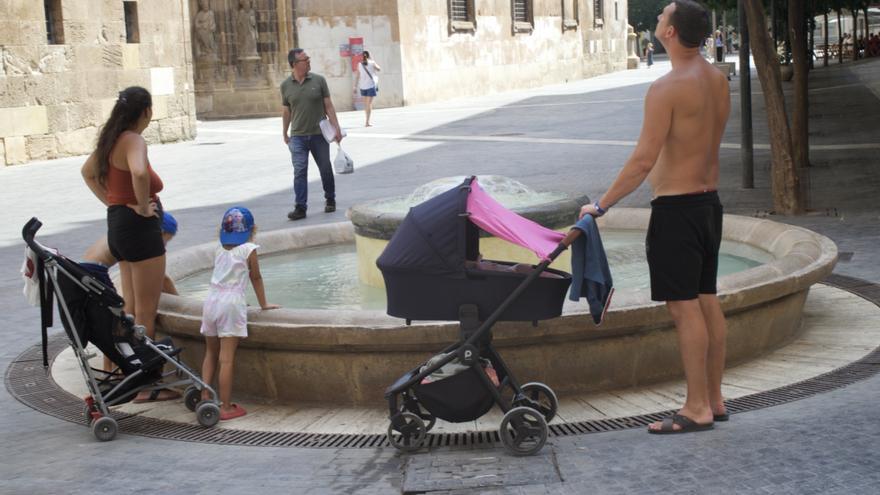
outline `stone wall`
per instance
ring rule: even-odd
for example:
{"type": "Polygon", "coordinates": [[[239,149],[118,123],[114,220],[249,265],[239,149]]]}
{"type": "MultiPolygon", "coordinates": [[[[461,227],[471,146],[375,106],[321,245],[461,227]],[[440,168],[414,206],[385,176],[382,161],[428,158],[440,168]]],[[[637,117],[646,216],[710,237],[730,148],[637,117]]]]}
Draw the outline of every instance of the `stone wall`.
{"type": "Polygon", "coordinates": [[[123,2],[115,0],[62,0],[58,2],[62,19],[63,43],[48,44],[44,2],[32,0],[0,0],[0,165],[9,165],[38,160],[88,153],[94,148],[98,130],[108,115],[120,90],[133,85],[143,86],[153,92],[154,106],[153,124],[143,133],[149,142],[166,142],[193,138],[195,134],[195,109],[191,84],[192,72],[189,50],[188,13],[180,0],[141,0],[136,2],[139,43],[127,43],[123,2]]]}
{"type": "Polygon", "coordinates": [[[475,2],[476,10],[472,28],[450,25],[447,0],[425,0],[418,2],[400,2],[400,32],[405,94],[405,103],[416,103],[566,82],[626,68],[626,1],[602,0],[533,0],[530,23],[514,23],[511,12],[511,0],[486,0],[475,2]],[[594,1],[604,2],[605,12],[604,21],[600,27],[594,23],[594,1]],[[618,20],[614,15],[615,2],[618,10],[618,20]]]}

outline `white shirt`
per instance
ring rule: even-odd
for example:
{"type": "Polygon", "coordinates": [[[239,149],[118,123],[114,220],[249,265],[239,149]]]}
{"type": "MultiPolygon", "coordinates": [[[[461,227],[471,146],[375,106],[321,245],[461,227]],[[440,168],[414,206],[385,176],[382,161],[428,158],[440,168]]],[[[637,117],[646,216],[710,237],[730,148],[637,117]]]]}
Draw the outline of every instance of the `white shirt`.
{"type": "Polygon", "coordinates": [[[362,90],[366,90],[377,86],[378,82],[378,76],[375,62],[372,60],[368,60],[366,69],[363,63],[358,63],[358,74],[359,72],[358,88],[362,90]],[[369,75],[367,74],[367,70],[369,70],[369,75]],[[370,75],[372,75],[372,79],[371,81],[370,75]]]}

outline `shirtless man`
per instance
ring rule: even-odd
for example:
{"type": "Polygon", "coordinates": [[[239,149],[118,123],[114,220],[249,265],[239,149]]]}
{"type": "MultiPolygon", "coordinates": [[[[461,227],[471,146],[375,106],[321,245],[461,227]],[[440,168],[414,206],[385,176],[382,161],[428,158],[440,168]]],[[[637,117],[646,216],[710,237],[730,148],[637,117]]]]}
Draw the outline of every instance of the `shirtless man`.
{"type": "Polygon", "coordinates": [[[719,149],[730,108],[728,83],[725,76],[700,56],[699,47],[710,31],[708,11],[694,0],[673,0],[659,15],[655,36],[666,48],[672,64],[672,71],[652,84],[646,96],[643,128],[636,148],[607,192],[596,203],[582,206],[580,215],[599,216],[635,189],[647,178],[653,189],[652,213],[646,240],[647,255],[650,271],[652,300],[665,302],[676,327],[687,385],[686,402],[676,415],[648,426],[651,433],[679,433],[712,429],[714,421],[728,420],[720,388],[725,358],[726,323],[716,293],[718,251],[721,239],[722,209],[716,190],[719,176],[719,149]]]}

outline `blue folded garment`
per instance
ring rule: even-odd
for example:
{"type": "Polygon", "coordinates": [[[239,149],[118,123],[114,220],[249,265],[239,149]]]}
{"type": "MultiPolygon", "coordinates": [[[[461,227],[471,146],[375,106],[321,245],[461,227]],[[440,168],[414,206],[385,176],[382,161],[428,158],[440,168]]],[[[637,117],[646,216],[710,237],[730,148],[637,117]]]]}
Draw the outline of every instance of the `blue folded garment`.
{"type": "Polygon", "coordinates": [[[569,295],[570,300],[576,301],[582,298],[587,298],[591,315],[595,324],[601,324],[613,293],[613,282],[598,228],[593,217],[586,214],[573,228],[580,229],[584,233],[576,239],[571,246],[572,282],[569,295]]]}

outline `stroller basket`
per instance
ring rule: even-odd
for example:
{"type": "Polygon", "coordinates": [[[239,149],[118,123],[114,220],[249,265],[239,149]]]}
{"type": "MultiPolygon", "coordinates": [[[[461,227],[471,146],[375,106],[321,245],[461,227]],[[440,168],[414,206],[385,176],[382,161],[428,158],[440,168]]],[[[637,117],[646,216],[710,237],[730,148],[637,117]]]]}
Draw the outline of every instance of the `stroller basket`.
{"type": "Polygon", "coordinates": [[[470,368],[464,371],[441,380],[415,386],[414,390],[419,403],[434,416],[449,422],[458,423],[476,420],[490,410],[494,404],[494,399],[491,393],[485,386],[476,369],[470,368]]]}

